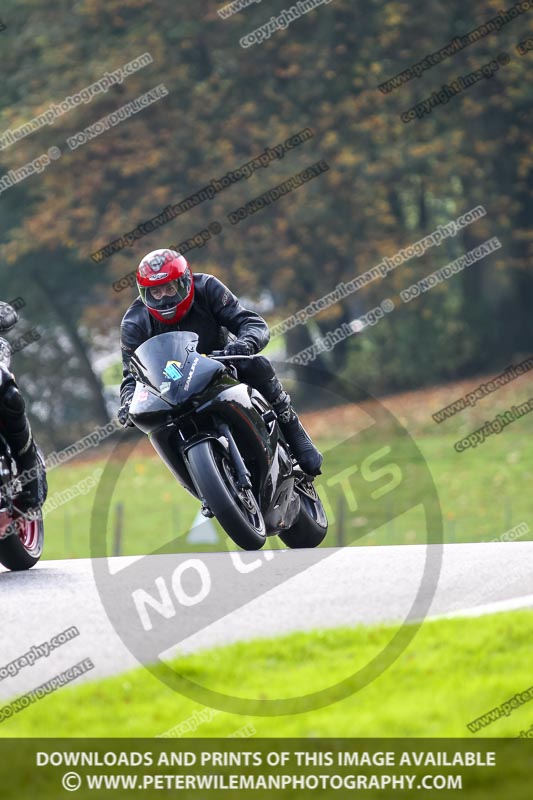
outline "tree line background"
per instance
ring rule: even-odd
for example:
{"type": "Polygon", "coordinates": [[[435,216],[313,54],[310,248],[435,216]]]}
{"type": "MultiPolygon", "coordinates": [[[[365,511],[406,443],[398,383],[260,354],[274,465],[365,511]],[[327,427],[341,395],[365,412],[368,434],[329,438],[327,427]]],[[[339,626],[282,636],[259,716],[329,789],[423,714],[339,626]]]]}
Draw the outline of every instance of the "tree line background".
{"type": "Polygon", "coordinates": [[[378,324],[339,344],[316,362],[361,384],[373,394],[420,387],[501,368],[533,351],[533,232],[532,50],[519,57],[515,46],[533,35],[533,9],[386,96],[377,85],[499,13],[502,0],[388,2],[337,0],[306,15],[261,44],[242,49],[238,40],[290,5],[286,0],[258,3],[225,21],[216,14],[223,2],[153,0],[56,0],[6,0],[2,3],[0,136],[148,50],[154,63],[0,153],[0,176],[55,146],[63,155],[46,169],[0,195],[0,270],[2,299],[25,298],[18,335],[37,324],[43,338],[14,356],[14,369],[29,400],[36,429],[45,447],[66,445],[110,417],[96,358],[118,349],[118,323],[136,291],[115,292],[111,284],[133,269],[145,252],[185,240],[214,221],[222,223],[222,233],[187,255],[194,271],[215,273],[237,294],[257,299],[268,290],[275,304],[266,319],[277,322],[475,206],[484,205],[488,215],[422,257],[417,257],[288,333],[285,343],[288,356],[301,350],[313,340],[392,297],[397,309],[378,324]],[[315,137],[276,161],[97,265],[90,254],[202,187],[308,126],[315,137]],[[398,298],[399,291],[494,235],[501,239],[502,249],[405,306],[398,298]],[[501,55],[508,52],[511,63],[419,120],[403,124],[400,114],[448,83],[501,55]],[[322,158],[330,164],[327,172],[233,227],[226,218],[230,212],[322,158]],[[66,139],[162,82],[169,95],[70,153],[66,139]]]}

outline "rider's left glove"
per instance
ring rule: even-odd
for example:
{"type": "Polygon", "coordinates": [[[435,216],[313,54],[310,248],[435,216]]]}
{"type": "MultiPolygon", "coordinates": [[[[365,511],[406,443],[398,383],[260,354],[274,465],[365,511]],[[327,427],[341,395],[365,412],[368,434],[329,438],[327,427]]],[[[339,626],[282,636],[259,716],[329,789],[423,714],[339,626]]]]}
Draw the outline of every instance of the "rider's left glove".
{"type": "Polygon", "coordinates": [[[253,354],[254,352],[252,345],[246,341],[237,339],[236,341],[227,344],[224,349],[224,354],[229,356],[236,355],[244,355],[249,356],[253,354]]]}
{"type": "Polygon", "coordinates": [[[120,424],[125,428],[134,427],[134,424],[131,420],[129,416],[129,411],[131,403],[131,399],[128,399],[121,405],[117,413],[117,417],[120,424]]]}

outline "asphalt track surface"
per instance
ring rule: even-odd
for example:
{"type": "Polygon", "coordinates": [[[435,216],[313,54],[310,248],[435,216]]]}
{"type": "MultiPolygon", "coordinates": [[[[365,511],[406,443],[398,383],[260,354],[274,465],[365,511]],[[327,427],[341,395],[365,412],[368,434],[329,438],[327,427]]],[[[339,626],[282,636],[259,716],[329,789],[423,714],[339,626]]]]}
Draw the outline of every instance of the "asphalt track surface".
{"type": "Polygon", "coordinates": [[[46,642],[71,626],[77,626],[80,635],[20,670],[17,675],[0,678],[0,698],[12,698],[36,687],[89,656],[96,668],[75,682],[116,674],[145,663],[155,663],[159,654],[185,653],[228,643],[307,629],[403,621],[410,612],[412,619],[451,616],[468,616],[521,608],[533,608],[533,542],[514,542],[411,546],[325,548],[309,551],[271,551],[267,553],[155,555],[137,558],[43,561],[30,571],[19,573],[0,572],[0,599],[3,615],[0,669],[36,645],[46,642]],[[132,600],[133,591],[141,589],[156,598],[162,611],[143,605],[154,630],[144,631],[139,608],[132,600]],[[186,607],[180,600],[200,597],[206,576],[210,584],[205,598],[186,607]],[[425,564],[438,562],[442,555],[440,573],[434,566],[426,573],[427,585],[419,592],[425,564]],[[123,642],[132,635],[137,659],[123,642]],[[103,588],[101,573],[109,569],[111,573],[103,588]]]}

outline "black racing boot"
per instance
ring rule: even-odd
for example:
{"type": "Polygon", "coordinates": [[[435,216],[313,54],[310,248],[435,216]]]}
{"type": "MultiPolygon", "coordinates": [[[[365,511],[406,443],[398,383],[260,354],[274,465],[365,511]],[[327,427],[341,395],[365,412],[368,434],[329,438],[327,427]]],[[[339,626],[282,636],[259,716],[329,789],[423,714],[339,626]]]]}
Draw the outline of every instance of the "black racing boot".
{"type": "Polygon", "coordinates": [[[39,509],[46,500],[47,488],[44,459],[36,447],[25,411],[25,402],[10,373],[5,370],[0,370],[0,408],[1,432],[9,447],[17,468],[17,475],[21,483],[21,491],[15,499],[16,506],[22,512],[39,509]]]}
{"type": "Polygon", "coordinates": [[[46,499],[48,490],[44,460],[36,446],[30,433],[30,439],[28,447],[23,452],[15,453],[13,455],[21,481],[22,489],[16,498],[15,503],[18,509],[23,513],[37,511],[42,507],[46,499]]]}
{"type": "Polygon", "coordinates": [[[286,439],[295,458],[302,469],[307,474],[313,476],[321,474],[322,455],[314,445],[310,437],[302,425],[296,412],[292,406],[290,397],[277,378],[273,378],[266,384],[261,386],[260,390],[272,407],[277,416],[279,425],[286,439]]]}

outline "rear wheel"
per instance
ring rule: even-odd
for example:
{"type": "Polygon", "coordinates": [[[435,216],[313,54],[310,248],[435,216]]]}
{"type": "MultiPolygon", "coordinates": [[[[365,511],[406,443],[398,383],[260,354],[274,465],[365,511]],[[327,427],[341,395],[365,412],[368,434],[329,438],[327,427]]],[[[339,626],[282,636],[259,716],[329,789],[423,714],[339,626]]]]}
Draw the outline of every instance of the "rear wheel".
{"type": "Polygon", "coordinates": [[[321,544],[327,534],[328,526],[327,517],[321,501],[312,482],[308,481],[303,481],[295,485],[295,490],[300,497],[300,512],[297,520],[289,529],[278,535],[286,546],[292,549],[313,548],[321,544]]]}
{"type": "Polygon", "coordinates": [[[235,472],[229,455],[219,442],[208,440],[196,444],[187,451],[189,470],[200,496],[218,520],[226,532],[237,545],[245,550],[256,550],[261,548],[266,540],[265,524],[258,504],[251,490],[243,490],[238,487],[235,472]]]}
{"type": "Polygon", "coordinates": [[[4,538],[0,539],[0,563],[5,567],[13,571],[27,570],[36,564],[42,555],[44,540],[44,521],[40,512],[36,519],[31,519],[18,515],[14,518],[10,526],[14,531],[4,538]]]}

